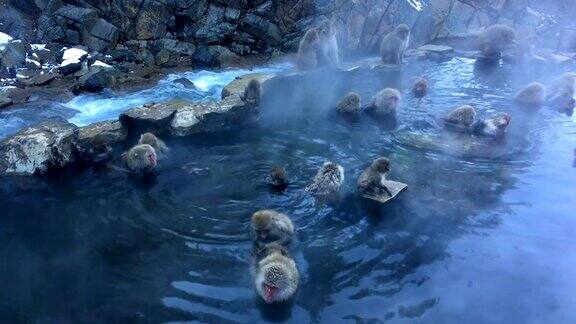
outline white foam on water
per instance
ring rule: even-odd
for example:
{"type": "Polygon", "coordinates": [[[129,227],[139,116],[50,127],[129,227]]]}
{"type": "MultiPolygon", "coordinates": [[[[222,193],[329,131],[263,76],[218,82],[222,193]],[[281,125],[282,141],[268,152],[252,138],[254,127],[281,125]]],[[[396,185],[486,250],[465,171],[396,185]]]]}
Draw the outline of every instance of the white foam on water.
{"type": "Polygon", "coordinates": [[[114,94],[110,92],[93,95],[83,95],[76,97],[64,105],[67,108],[75,110],[79,112],[68,120],[78,126],[84,126],[96,122],[115,119],[124,111],[149,103],[158,103],[173,100],[189,100],[193,101],[208,100],[219,100],[223,88],[237,77],[250,73],[278,73],[288,69],[292,66],[288,64],[280,64],[251,70],[241,69],[227,70],[219,72],[201,70],[168,75],[165,79],[161,80],[153,88],[125,94],[114,94]],[[172,82],[180,78],[185,78],[191,81],[196,85],[197,89],[189,89],[178,83],[172,82]]]}

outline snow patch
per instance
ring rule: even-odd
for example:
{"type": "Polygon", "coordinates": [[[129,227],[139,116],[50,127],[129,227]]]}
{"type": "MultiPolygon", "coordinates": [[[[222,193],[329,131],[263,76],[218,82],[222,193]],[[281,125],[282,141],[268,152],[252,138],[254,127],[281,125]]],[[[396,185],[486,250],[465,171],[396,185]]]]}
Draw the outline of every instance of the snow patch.
{"type": "Polygon", "coordinates": [[[65,50],[63,56],[63,62],[69,60],[80,60],[87,56],[89,57],[89,54],[84,50],[77,48],[71,48],[65,50]]]}

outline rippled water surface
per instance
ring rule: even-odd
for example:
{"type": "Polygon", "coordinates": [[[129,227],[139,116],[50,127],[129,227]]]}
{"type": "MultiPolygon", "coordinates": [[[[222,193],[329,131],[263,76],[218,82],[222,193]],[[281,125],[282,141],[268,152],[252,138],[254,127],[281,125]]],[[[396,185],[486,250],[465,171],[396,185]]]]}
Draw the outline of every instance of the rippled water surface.
{"type": "Polygon", "coordinates": [[[341,323],[576,323],[576,279],[576,220],[574,150],[576,146],[576,126],[570,118],[545,108],[531,113],[513,105],[509,98],[529,77],[548,82],[560,71],[513,71],[506,67],[487,73],[475,72],[472,60],[458,59],[442,63],[411,62],[399,70],[360,71],[346,74],[321,73],[295,85],[283,82],[267,88],[258,125],[235,131],[167,142],[173,149],[168,159],[162,161],[155,179],[142,183],[114,170],[77,170],[45,179],[7,178],[0,181],[0,283],[0,319],[4,322],[72,323],[109,322],[176,322],[183,321],[221,323],[275,321],[341,323]],[[259,208],[273,208],[289,214],[297,227],[297,239],[290,248],[301,273],[301,288],[291,307],[271,308],[257,302],[250,275],[250,215],[259,208]],[[497,111],[510,112],[513,121],[506,140],[499,142],[448,134],[438,127],[437,119],[457,105],[474,103],[481,117],[497,111]],[[367,101],[374,92],[386,86],[400,87],[405,93],[396,126],[364,116],[356,120],[344,120],[335,115],[333,106],[346,91],[355,90],[367,101]],[[389,204],[379,206],[360,199],[355,192],[355,180],[371,160],[382,155],[393,159],[391,178],[408,184],[410,188],[389,204]],[[302,192],[319,166],[328,159],[343,164],[347,176],[339,202],[319,203],[302,192]],[[270,191],[263,183],[263,178],[272,164],[285,165],[293,182],[284,194],[270,191]],[[431,95],[422,101],[410,97],[408,87],[420,75],[428,75],[432,86],[431,95]]]}

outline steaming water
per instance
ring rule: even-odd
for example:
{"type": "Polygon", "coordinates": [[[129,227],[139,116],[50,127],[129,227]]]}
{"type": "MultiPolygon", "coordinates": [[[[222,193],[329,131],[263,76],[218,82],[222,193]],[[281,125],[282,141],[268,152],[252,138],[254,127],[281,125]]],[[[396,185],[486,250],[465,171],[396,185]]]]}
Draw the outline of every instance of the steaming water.
{"type": "Polygon", "coordinates": [[[472,61],[456,59],[442,64],[411,62],[401,70],[312,76],[305,82],[275,84],[264,97],[259,125],[241,130],[167,142],[173,150],[153,181],[140,183],[117,171],[88,169],[48,179],[10,178],[0,181],[0,204],[4,209],[0,222],[0,318],[5,322],[172,322],[251,323],[265,321],[379,323],[575,323],[576,252],[573,151],[576,146],[576,126],[570,118],[546,109],[530,113],[512,104],[508,97],[530,77],[547,82],[559,71],[513,73],[504,67],[487,75],[474,72],[472,61]],[[301,273],[301,288],[292,307],[272,308],[258,303],[251,285],[249,221],[251,213],[260,208],[274,208],[290,215],[299,231],[291,249],[301,273]],[[418,75],[429,75],[433,91],[423,102],[405,95],[396,127],[364,116],[357,120],[344,120],[333,114],[333,106],[347,90],[359,91],[364,101],[384,86],[407,88],[418,75]],[[447,134],[435,125],[437,118],[461,103],[475,103],[482,117],[492,111],[508,111],[514,120],[505,142],[497,142],[447,134]],[[355,193],[355,180],[372,159],[382,155],[390,157],[394,163],[390,178],[409,183],[409,189],[388,205],[378,206],[359,199],[355,193]],[[301,192],[325,160],[333,160],[345,166],[346,179],[340,201],[330,203],[317,202],[301,192]],[[272,164],[285,164],[293,182],[284,194],[272,192],[261,181],[272,164]]]}

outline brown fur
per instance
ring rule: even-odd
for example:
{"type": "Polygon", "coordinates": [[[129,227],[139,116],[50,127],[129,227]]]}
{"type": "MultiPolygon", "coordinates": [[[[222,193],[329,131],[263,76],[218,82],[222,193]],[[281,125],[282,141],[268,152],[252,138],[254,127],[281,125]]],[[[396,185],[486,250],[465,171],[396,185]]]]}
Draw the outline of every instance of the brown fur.
{"type": "Polygon", "coordinates": [[[403,60],[403,56],[406,49],[409,41],[410,31],[409,27],[405,24],[400,24],[391,32],[384,37],[381,43],[380,48],[380,52],[381,58],[383,63],[388,64],[401,64],[403,60]]]}

